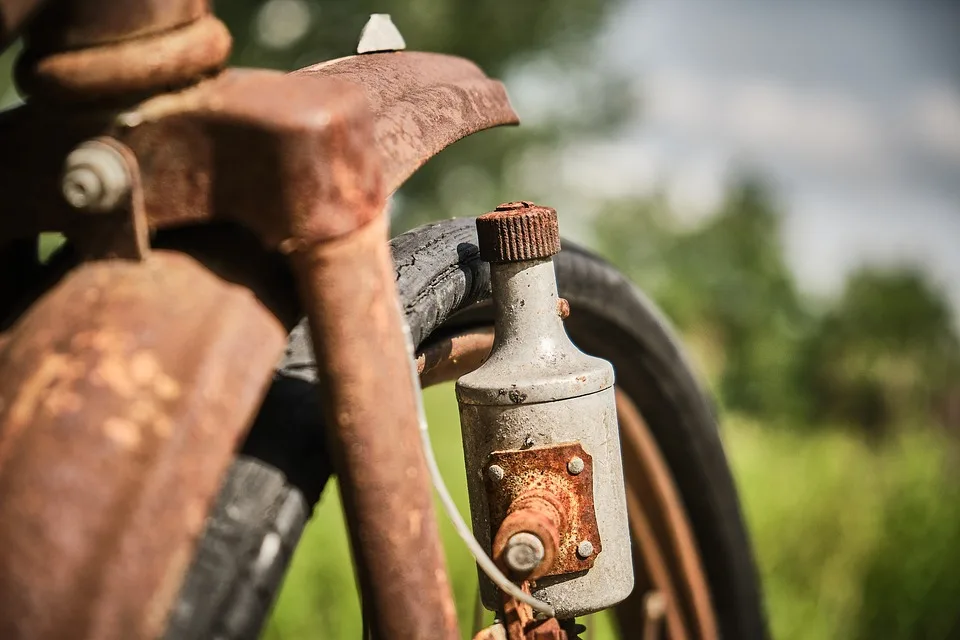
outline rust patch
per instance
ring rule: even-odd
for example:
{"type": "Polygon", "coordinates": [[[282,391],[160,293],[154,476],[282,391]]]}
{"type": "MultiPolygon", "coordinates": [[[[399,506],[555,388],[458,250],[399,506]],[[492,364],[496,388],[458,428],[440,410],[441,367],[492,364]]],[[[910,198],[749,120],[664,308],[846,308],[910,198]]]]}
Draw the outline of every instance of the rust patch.
{"type": "Polygon", "coordinates": [[[510,516],[509,526],[515,531],[524,531],[526,526],[533,526],[542,531],[543,524],[531,522],[515,522],[512,514],[531,506],[531,502],[540,502],[527,513],[536,512],[550,518],[550,504],[557,510],[560,519],[556,524],[558,537],[555,557],[547,572],[538,577],[567,574],[590,569],[602,548],[594,509],[592,459],[578,442],[519,450],[496,451],[491,454],[488,465],[498,465],[505,471],[502,480],[486,478],[493,538],[501,537],[503,526],[510,516]],[[573,475],[567,470],[567,463],[574,457],[581,457],[585,466],[579,474],[573,475]],[[584,559],[577,555],[577,545],[584,540],[593,544],[594,553],[584,559]]]}
{"type": "Polygon", "coordinates": [[[488,357],[494,340],[494,332],[492,326],[478,329],[470,329],[461,333],[429,341],[418,355],[417,363],[421,384],[425,387],[456,378],[479,367],[488,357]]]}
{"type": "MultiPolygon", "coordinates": [[[[135,105],[117,117],[110,110],[54,111],[35,101],[0,114],[0,191],[8,195],[3,210],[12,212],[0,233],[0,239],[31,237],[42,231],[73,231],[79,220],[60,195],[62,160],[80,141],[108,135],[128,146],[141,170],[143,206],[150,229],[181,227],[215,220],[237,222],[254,232],[266,247],[304,252],[315,241],[333,239],[356,230],[381,213],[387,193],[395,190],[422,164],[454,141],[482,129],[518,122],[501,83],[486,77],[476,65],[463,59],[435,54],[405,52],[351,57],[303,69],[290,75],[262,70],[227,70],[182,91],[162,94],[135,105]]],[[[115,64],[128,58],[115,52],[109,57],[115,64]]],[[[135,40],[104,46],[116,48],[139,42],[135,40]]],[[[204,18],[183,28],[198,29],[204,18]]],[[[95,224],[88,217],[81,225],[95,224]]],[[[94,55],[82,49],[75,54],[94,55]]]]}
{"type": "Polygon", "coordinates": [[[325,62],[296,71],[296,75],[337,77],[362,88],[375,119],[374,133],[382,161],[386,188],[390,193],[396,189],[429,158],[457,140],[480,130],[496,126],[518,124],[519,120],[511,106],[504,87],[500,82],[487,77],[477,65],[465,59],[440,54],[408,51],[400,52],[363,54],[325,62]]]}
{"type": "MultiPolygon", "coordinates": [[[[506,640],[568,640],[568,634],[561,628],[558,620],[554,618],[539,620],[535,617],[530,606],[504,594],[503,622],[506,640]]],[[[485,640],[495,638],[492,632],[485,636],[479,634],[473,640],[485,640]]],[[[521,583],[522,590],[529,595],[530,591],[530,584],[527,580],[521,583]]]]}
{"type": "Polygon", "coordinates": [[[496,263],[525,261],[546,258],[560,252],[560,240],[556,209],[540,206],[528,201],[519,201],[499,205],[493,212],[485,213],[476,219],[480,255],[483,260],[496,263]]]}
{"type": "Polygon", "coordinates": [[[100,102],[125,96],[141,96],[149,93],[187,85],[222,68],[230,52],[232,41],[228,31],[222,22],[209,14],[187,24],[165,31],[141,34],[136,37],[117,41],[93,43],[84,47],[49,51],[37,50],[28,38],[29,47],[17,61],[16,76],[19,87],[28,95],[48,100],[76,102],[100,102]]]}
{"type": "Polygon", "coordinates": [[[355,232],[292,254],[291,259],[299,281],[313,339],[333,461],[343,490],[342,496],[365,613],[371,621],[374,638],[424,638],[451,640],[460,636],[434,510],[430,482],[420,437],[410,365],[387,240],[387,219],[381,215],[355,232]]]}
{"type": "Polygon", "coordinates": [[[80,266],[42,298],[14,325],[0,357],[0,638],[100,638],[107,640],[157,637],[202,527],[207,508],[220,486],[221,478],[270,381],[287,336],[280,324],[243,289],[227,284],[186,256],[158,251],[142,262],[106,261],[80,266]]]}

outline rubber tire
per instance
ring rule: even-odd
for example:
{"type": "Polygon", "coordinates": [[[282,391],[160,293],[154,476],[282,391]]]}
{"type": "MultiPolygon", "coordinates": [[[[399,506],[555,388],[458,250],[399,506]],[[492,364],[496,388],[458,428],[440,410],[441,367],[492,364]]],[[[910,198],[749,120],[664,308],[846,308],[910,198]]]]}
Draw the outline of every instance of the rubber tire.
{"type": "MultiPolygon", "coordinates": [[[[636,404],[661,449],[683,501],[702,558],[722,638],[742,640],[763,640],[768,634],[752,550],[711,407],[695,379],[674,334],[653,304],[610,264],[566,241],[555,262],[560,294],[570,302],[572,313],[565,323],[570,336],[583,350],[613,362],[618,384],[636,404]]],[[[277,531],[277,510],[266,505],[302,497],[302,504],[314,506],[331,471],[323,444],[319,407],[311,385],[315,379],[310,345],[303,322],[292,332],[287,355],[240,458],[231,470],[173,614],[167,639],[221,638],[231,640],[257,637],[289,561],[289,552],[272,555],[275,566],[264,569],[261,555],[250,550],[261,549],[269,532],[277,531]],[[253,458],[267,464],[261,472],[275,474],[271,483],[251,484],[237,492],[253,458]],[[231,519],[229,513],[248,513],[249,518],[231,519]]],[[[491,323],[489,268],[479,257],[474,219],[454,219],[416,229],[391,240],[400,299],[416,345],[423,344],[431,335],[467,325],[491,323]]],[[[284,538],[286,545],[293,545],[299,531],[284,538]]]]}

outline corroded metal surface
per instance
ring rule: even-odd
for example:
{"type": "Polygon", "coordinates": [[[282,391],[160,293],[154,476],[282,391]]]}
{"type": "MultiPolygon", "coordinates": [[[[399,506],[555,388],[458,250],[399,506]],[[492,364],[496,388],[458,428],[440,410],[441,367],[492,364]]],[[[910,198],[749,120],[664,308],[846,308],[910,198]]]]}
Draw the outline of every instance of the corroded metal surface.
{"type": "MultiPolygon", "coordinates": [[[[487,477],[491,523],[497,534],[493,544],[495,554],[504,529],[503,524],[510,522],[510,534],[519,531],[538,532],[542,527],[536,520],[545,518],[553,520],[558,534],[555,556],[547,571],[537,577],[545,577],[584,571],[592,567],[602,548],[594,507],[593,484],[593,459],[577,442],[522,450],[496,451],[490,455],[488,465],[497,465],[503,469],[504,475],[500,481],[487,477]],[[591,541],[595,552],[583,559],[577,555],[577,545],[584,540],[591,541]],[[568,472],[567,463],[576,456],[585,462],[583,470],[576,475],[568,472]],[[531,521],[514,521],[513,514],[521,514],[531,521]],[[550,509],[551,504],[559,516],[559,523],[550,514],[550,509]]],[[[548,540],[543,540],[548,547],[548,540]]]]}
{"type": "Polygon", "coordinates": [[[236,220],[254,231],[265,245],[288,253],[314,242],[344,235],[375,218],[384,199],[378,156],[373,151],[372,123],[361,92],[347,83],[321,78],[309,79],[261,70],[232,70],[185,93],[157,97],[123,116],[117,136],[135,151],[142,168],[146,210],[152,227],[170,227],[216,219],[236,220]]]}
{"type": "MultiPolygon", "coordinates": [[[[661,453],[635,405],[624,393],[617,391],[617,408],[620,426],[632,532],[640,547],[652,584],[666,599],[666,625],[670,638],[696,637],[705,640],[716,640],[719,635],[710,592],[695,540],[681,500],[661,453]]],[[[638,589],[616,609],[620,622],[640,634],[641,622],[636,619],[636,611],[642,610],[643,591],[638,589]]]]}
{"type": "Polygon", "coordinates": [[[76,49],[69,49],[41,55],[30,48],[17,60],[16,77],[19,88],[31,97],[57,101],[100,102],[127,96],[135,96],[190,84],[223,67],[230,52],[232,41],[226,26],[214,17],[208,15],[172,30],[76,49]]]}
{"type": "Polygon", "coordinates": [[[118,258],[141,261],[147,257],[149,250],[149,230],[143,203],[143,191],[136,159],[131,150],[113,138],[96,139],[89,144],[111,149],[123,164],[128,182],[127,192],[110,211],[98,213],[87,212],[74,224],[71,234],[82,259],[118,258]]]}
{"type": "Polygon", "coordinates": [[[80,266],[15,324],[0,355],[0,561],[0,637],[7,639],[86,638],[129,640],[158,636],[226,466],[255,413],[286,339],[281,325],[244,289],[225,284],[186,256],[157,252],[144,262],[117,261],[80,266]]]}
{"type": "Polygon", "coordinates": [[[430,480],[420,440],[414,388],[387,240],[387,220],[382,214],[367,225],[343,237],[315,244],[291,254],[311,330],[333,458],[338,475],[365,609],[377,638],[432,638],[449,640],[460,637],[434,511],[430,480]]]}
{"type": "Polygon", "coordinates": [[[476,220],[481,259],[490,262],[516,262],[546,258],[560,252],[560,237],[556,210],[549,207],[543,207],[527,201],[500,204],[494,211],[479,216],[476,220]]]}
{"type": "Polygon", "coordinates": [[[475,369],[480,366],[490,353],[494,339],[494,332],[492,327],[477,328],[436,340],[430,340],[422,349],[418,355],[417,365],[421,383],[424,387],[455,379],[464,373],[475,369]]]}
{"type": "MultiPolygon", "coordinates": [[[[427,54],[388,54],[343,60],[296,74],[232,70],[207,78],[226,56],[226,41],[201,0],[138,0],[133,4],[63,0],[63,13],[43,14],[28,38],[18,77],[33,95],[25,106],[0,116],[0,183],[6,215],[1,242],[47,230],[63,231],[84,250],[111,246],[86,240],[98,223],[65,205],[58,190],[63,159],[79,142],[101,136],[128,150],[140,181],[132,207],[138,232],[226,221],[247,228],[263,247],[288,254],[311,326],[324,397],[365,605],[379,638],[454,638],[458,635],[418,432],[413,387],[388,248],[384,210],[386,196],[437,151],[463,136],[491,126],[517,122],[501,85],[464,60],[427,54]],[[91,98],[112,100],[71,114],[50,105],[57,100],[83,101],[91,98]],[[196,82],[193,86],[135,103],[134,97],[196,82]],[[102,28],[93,23],[96,11],[103,11],[102,28]],[[106,105],[127,105],[121,114],[106,105]]],[[[163,447],[149,447],[166,433],[141,429],[139,419],[122,414],[110,390],[82,395],[96,425],[62,440],[78,450],[73,490],[93,493],[62,508],[61,499],[44,501],[59,485],[22,486],[21,466],[37,474],[39,466],[67,453],[46,438],[45,421],[12,429],[35,451],[0,469],[0,516],[26,512],[51,531],[31,548],[20,525],[2,530],[0,541],[30,552],[15,558],[1,555],[0,596],[30,616],[11,619],[9,629],[26,637],[53,635],[136,638],[156,635],[189,556],[189,549],[227,456],[215,446],[236,441],[240,414],[244,424],[266,381],[255,389],[198,387],[198,392],[219,400],[221,393],[236,391],[235,414],[219,416],[220,404],[177,415],[176,433],[192,434],[195,423],[205,440],[175,466],[163,447]],[[107,460],[131,487],[125,494],[109,477],[99,484],[91,474],[104,464],[96,437],[113,437],[126,453],[107,460]],[[12,588],[37,562],[41,548],[53,558],[66,558],[52,579],[35,579],[22,594],[12,588]],[[199,475],[192,493],[160,474],[179,480],[182,470],[199,475]],[[63,615],[45,618],[37,612],[60,603],[63,615]],[[77,519],[80,537],[54,525],[77,519]],[[110,531],[121,537],[116,552],[105,548],[110,531]],[[144,531],[144,513],[166,524],[144,531]],[[194,456],[209,455],[210,464],[197,472],[194,456]],[[161,485],[168,490],[164,502],[150,493],[161,485]],[[89,503],[90,517],[72,510],[89,503]],[[104,572],[82,572],[102,562],[104,572]]],[[[115,311],[116,331],[140,330],[159,342],[190,333],[183,321],[167,317],[178,294],[194,329],[202,334],[208,326],[189,314],[201,307],[208,316],[232,307],[207,291],[211,309],[193,299],[204,292],[194,281],[177,284],[187,293],[172,293],[148,267],[170,259],[157,252],[140,263],[109,267],[150,274],[158,281],[92,294],[90,305],[141,294],[145,301],[115,311]],[[149,325],[139,309],[153,310],[149,325]]],[[[192,340],[170,345],[162,353],[162,370],[185,389],[193,377],[229,364],[252,347],[212,322],[223,334],[209,343],[232,346],[212,363],[185,350],[192,340]]],[[[62,343],[85,349],[59,333],[35,330],[42,304],[22,321],[23,331],[4,339],[4,353],[58,353],[62,343]]],[[[106,321],[71,298],[77,326],[106,321]]],[[[8,365],[13,387],[32,374],[2,360],[0,391],[8,365]]],[[[96,378],[77,368],[68,384],[94,386],[96,378]]],[[[260,361],[255,358],[234,369],[246,381],[260,361]]],[[[230,269],[245,285],[250,274],[230,269]]]]}
{"type": "Polygon", "coordinates": [[[209,13],[210,0],[54,0],[39,14],[31,26],[27,35],[28,47],[44,53],[89,47],[124,40],[129,40],[171,30],[194,21],[209,13]]]}
{"type": "MultiPolygon", "coordinates": [[[[541,620],[536,619],[530,606],[504,594],[503,599],[503,610],[504,618],[503,623],[507,640],[567,640],[568,637],[556,618],[541,620]]],[[[520,585],[524,592],[530,594],[530,584],[527,580],[520,585]]]]}
{"type": "Polygon", "coordinates": [[[376,145],[381,155],[386,188],[390,193],[396,189],[426,161],[454,142],[472,133],[495,126],[516,124],[520,121],[512,108],[502,83],[489,78],[472,62],[452,56],[420,52],[395,52],[353,56],[318,64],[295,72],[299,76],[315,76],[336,77],[362,88],[374,116],[376,145]]]}
{"type": "Polygon", "coordinates": [[[459,138],[488,127],[517,122],[499,82],[487,79],[473,63],[447,56],[403,52],[349,58],[291,75],[267,71],[231,70],[187,90],[151,99],[120,114],[92,111],[67,116],[30,104],[0,115],[0,188],[6,195],[2,210],[17,213],[7,217],[0,239],[32,236],[42,230],[63,230],[76,216],[58,195],[62,158],[84,139],[108,134],[131,148],[142,172],[145,211],[152,230],[222,220],[239,222],[261,237],[264,245],[292,251],[303,236],[333,238],[356,227],[355,211],[368,211],[430,157],[459,138]]]}

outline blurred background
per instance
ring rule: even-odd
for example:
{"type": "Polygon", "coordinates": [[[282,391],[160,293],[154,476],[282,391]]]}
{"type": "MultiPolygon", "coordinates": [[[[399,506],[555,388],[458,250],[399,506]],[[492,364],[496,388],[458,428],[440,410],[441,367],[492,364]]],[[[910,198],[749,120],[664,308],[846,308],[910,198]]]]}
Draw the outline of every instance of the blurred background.
{"type": "MultiPolygon", "coordinates": [[[[631,276],[675,322],[721,411],[723,433],[758,556],[775,639],[946,638],[960,634],[960,347],[960,3],[910,0],[770,2],[740,0],[225,0],[216,6],[236,37],[234,64],[289,69],[352,53],[369,12],[389,12],[411,48],[464,55],[504,80],[524,126],[479,134],[447,150],[415,176],[394,199],[395,232],[441,218],[479,214],[506,200],[531,199],[558,208],[565,236],[596,250],[631,276]]],[[[335,486],[328,489],[295,561],[265,637],[280,640],[359,637],[358,607],[335,486]]],[[[437,450],[463,512],[467,512],[455,401],[450,387],[427,392],[437,450]]],[[[469,625],[476,596],[474,565],[444,523],[460,616],[469,625]]],[[[0,105],[17,102],[8,72],[15,50],[0,56],[0,105]]],[[[602,616],[593,623],[593,638],[605,638],[610,628],[602,616]]]]}

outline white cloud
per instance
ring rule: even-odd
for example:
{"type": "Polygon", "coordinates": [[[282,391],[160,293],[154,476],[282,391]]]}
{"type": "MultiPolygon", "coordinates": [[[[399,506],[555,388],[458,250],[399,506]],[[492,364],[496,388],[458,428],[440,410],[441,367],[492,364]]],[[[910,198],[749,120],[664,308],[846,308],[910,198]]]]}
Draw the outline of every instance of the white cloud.
{"type": "Polygon", "coordinates": [[[716,154],[705,153],[692,157],[678,166],[671,174],[667,188],[668,201],[680,223],[693,226],[717,211],[725,195],[728,180],[727,171],[728,162],[723,156],[716,154]]]}
{"type": "Polygon", "coordinates": [[[911,192],[898,189],[881,189],[871,193],[809,189],[792,197],[783,229],[783,235],[788,259],[804,288],[817,293],[836,294],[840,290],[848,271],[863,265],[915,265],[923,267],[948,294],[960,311],[960,255],[955,251],[956,240],[960,235],[960,210],[951,198],[923,192],[911,192]]]}
{"type": "Polygon", "coordinates": [[[664,157],[655,144],[641,142],[635,145],[614,144],[578,144],[570,146],[563,154],[560,178],[566,187],[594,197],[618,197],[632,195],[649,195],[663,182],[664,157]]]}
{"type": "Polygon", "coordinates": [[[761,158],[772,155],[798,160],[805,163],[876,174],[885,168],[884,138],[880,115],[865,101],[825,88],[809,89],[765,77],[707,77],[679,69],[662,69],[651,74],[643,83],[648,101],[647,110],[642,116],[649,127],[666,129],[688,138],[703,137],[710,141],[721,141],[747,156],[761,158]]]}
{"type": "Polygon", "coordinates": [[[936,153],[944,155],[954,160],[960,160],[960,92],[955,85],[945,83],[933,83],[916,92],[911,101],[911,125],[921,145],[936,153]]]}

